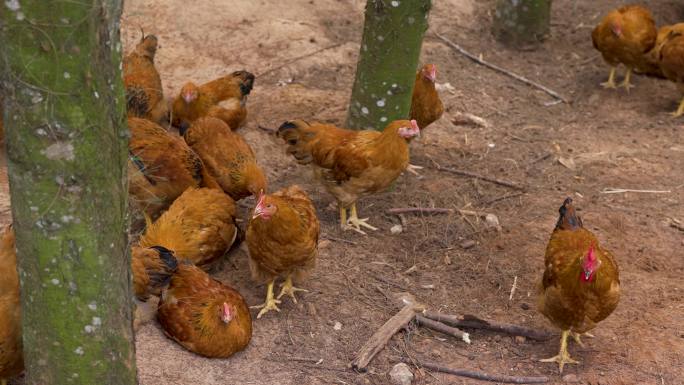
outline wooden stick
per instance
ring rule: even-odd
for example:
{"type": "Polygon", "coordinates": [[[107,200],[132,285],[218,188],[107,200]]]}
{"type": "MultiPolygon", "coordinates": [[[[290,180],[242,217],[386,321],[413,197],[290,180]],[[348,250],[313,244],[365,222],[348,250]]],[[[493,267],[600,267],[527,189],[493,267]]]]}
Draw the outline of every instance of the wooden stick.
{"type": "Polygon", "coordinates": [[[378,352],[383,349],[392,336],[400,330],[405,328],[414,318],[416,314],[416,310],[423,310],[417,309],[416,304],[406,304],[400,311],[391,318],[381,327],[375,332],[361,349],[354,360],[351,363],[351,367],[356,370],[361,372],[365,372],[369,363],[378,352]]]}
{"type": "Polygon", "coordinates": [[[256,76],[257,78],[262,77],[270,73],[303,59],[310,57],[326,50],[336,48],[349,42],[341,42],[339,43],[333,44],[319,49],[309,53],[298,56],[286,61],[282,64],[278,66],[270,68],[256,76]]]}
{"type": "Polygon", "coordinates": [[[486,381],[503,383],[526,384],[531,384],[548,383],[550,378],[544,376],[536,377],[523,377],[491,374],[463,369],[457,369],[443,366],[432,362],[422,361],[415,362],[420,366],[424,368],[438,372],[450,374],[458,376],[476,379],[486,381]]]}
{"type": "Polygon", "coordinates": [[[500,185],[505,186],[524,191],[526,188],[517,184],[516,183],[482,175],[468,171],[451,168],[443,167],[436,164],[437,170],[442,171],[448,172],[459,175],[466,176],[487,181],[493,183],[500,185]]]}
{"type": "Polygon", "coordinates": [[[484,206],[490,205],[497,202],[508,199],[517,197],[525,194],[525,192],[520,191],[522,192],[517,192],[508,194],[488,200],[481,203],[484,206]]]}
{"type": "Polygon", "coordinates": [[[270,134],[274,134],[278,131],[275,129],[264,126],[260,125],[262,124],[257,124],[257,126],[259,129],[264,131],[270,134]]]}
{"type": "Polygon", "coordinates": [[[605,188],[599,193],[605,194],[626,193],[630,192],[637,193],[657,193],[655,194],[664,193],[671,193],[671,191],[669,190],[645,190],[633,189],[611,188],[605,188]]]}
{"type": "Polygon", "coordinates": [[[451,41],[439,33],[435,33],[436,37],[455,50],[477,63],[496,71],[511,77],[526,84],[541,90],[557,99],[569,104],[570,102],[562,96],[549,88],[503,68],[485,61],[464,49],[457,44],[451,41]]]}
{"type": "Polygon", "coordinates": [[[386,213],[396,215],[407,213],[416,213],[427,214],[429,213],[434,214],[453,213],[454,211],[453,209],[443,208],[422,208],[418,207],[416,208],[392,208],[387,210],[386,213]]]}
{"type": "Polygon", "coordinates": [[[491,322],[479,318],[471,315],[459,316],[437,313],[429,311],[424,311],[423,315],[430,319],[445,323],[452,326],[466,328],[480,329],[512,335],[517,335],[539,341],[545,341],[551,339],[552,335],[548,332],[531,329],[515,325],[491,322]]]}
{"type": "Polygon", "coordinates": [[[416,320],[419,325],[427,327],[434,330],[460,339],[469,344],[471,343],[469,336],[469,333],[464,332],[459,329],[451,327],[442,323],[438,321],[432,320],[421,315],[416,315],[416,320]]]}

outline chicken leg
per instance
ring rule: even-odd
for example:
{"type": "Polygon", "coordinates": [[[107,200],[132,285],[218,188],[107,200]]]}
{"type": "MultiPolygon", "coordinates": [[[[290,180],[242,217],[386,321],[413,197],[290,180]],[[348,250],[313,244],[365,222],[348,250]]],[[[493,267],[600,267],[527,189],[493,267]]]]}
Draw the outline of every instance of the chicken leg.
{"type": "Polygon", "coordinates": [[[624,87],[629,93],[630,88],[634,88],[635,86],[629,82],[631,78],[632,69],[631,67],[627,67],[627,71],[626,71],[624,80],[620,83],[619,87],[624,87]]]}
{"type": "Polygon", "coordinates": [[[249,307],[252,308],[263,309],[257,314],[257,319],[262,318],[260,317],[272,309],[280,313],[280,309],[276,306],[282,302],[274,298],[273,289],[275,280],[271,280],[268,284],[267,289],[267,294],[266,299],[264,304],[249,307]]]}
{"type": "Polygon", "coordinates": [[[577,364],[580,362],[571,358],[567,350],[567,339],[570,333],[570,330],[563,330],[561,336],[561,341],[559,354],[553,357],[548,359],[543,359],[539,362],[555,362],[559,364],[560,373],[562,373],[565,364],[577,364]]]}
{"type": "Polygon", "coordinates": [[[346,223],[345,229],[351,229],[365,235],[366,233],[360,227],[364,227],[374,231],[378,229],[365,222],[367,222],[369,218],[359,219],[357,213],[356,204],[352,203],[350,211],[350,216],[346,223]]]}
{"type": "Polygon", "coordinates": [[[608,81],[599,84],[605,88],[607,88],[616,89],[617,87],[614,80],[615,76],[616,68],[616,66],[611,66],[611,69],[609,75],[608,81]]]}
{"type": "Polygon", "coordinates": [[[672,116],[674,117],[678,117],[684,114],[684,97],[683,97],[679,105],[678,109],[674,112],[672,112],[672,116]]]}
{"type": "Polygon", "coordinates": [[[277,297],[277,299],[279,299],[284,295],[286,294],[292,297],[294,303],[296,304],[297,300],[295,296],[295,292],[299,291],[304,292],[308,292],[308,290],[295,287],[293,284],[292,280],[291,275],[288,275],[285,281],[281,286],[282,287],[281,291],[277,297]]]}
{"type": "Polygon", "coordinates": [[[417,176],[421,176],[420,175],[416,170],[419,170],[424,168],[424,167],[411,164],[409,164],[405,170],[417,176]]]}
{"type": "Polygon", "coordinates": [[[581,337],[583,336],[591,338],[595,338],[593,337],[595,336],[587,332],[583,333],[579,333],[573,332],[571,330],[570,335],[578,345],[584,347],[584,345],[582,341],[581,342],[581,337]]]}

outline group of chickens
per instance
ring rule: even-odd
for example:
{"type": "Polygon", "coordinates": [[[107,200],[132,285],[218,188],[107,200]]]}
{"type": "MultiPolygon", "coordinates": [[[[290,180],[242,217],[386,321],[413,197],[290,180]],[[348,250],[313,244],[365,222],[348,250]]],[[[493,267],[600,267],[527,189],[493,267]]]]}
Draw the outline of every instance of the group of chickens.
{"type": "MultiPolygon", "coordinates": [[[[152,296],[159,297],[156,315],[165,334],[192,352],[209,357],[228,357],[248,346],[252,335],[252,316],[241,294],[211,277],[207,272],[242,240],[246,241],[250,269],[255,282],[267,284],[267,294],[257,318],[272,310],[279,311],[280,298],[287,294],[296,302],[294,282],[301,280],[315,266],[320,227],[315,208],[307,194],[299,186],[290,186],[269,194],[267,179],[248,143],[236,131],[247,117],[246,101],[256,79],[250,72],[238,71],[199,86],[188,82],[171,102],[163,97],[161,79],[153,63],[158,44],[156,36],[144,36],[133,51],[124,58],[123,69],[130,133],[128,171],[132,230],[141,232],[131,251],[132,282],[139,308],[152,296]],[[246,219],[246,231],[240,230],[236,202],[251,195],[257,202],[246,219]],[[274,285],[277,278],[285,279],[277,298],[274,294],[274,285]],[[177,128],[180,136],[164,128],[166,121],[177,128]]],[[[409,166],[409,141],[442,115],[444,108],[435,89],[436,67],[430,63],[417,71],[409,120],[392,121],[381,131],[343,129],[330,125],[299,120],[285,121],[276,132],[298,163],[311,165],[320,181],[337,200],[342,229],[360,232],[377,229],[358,216],[356,202],[360,197],[387,189],[409,166]]],[[[544,361],[558,363],[562,373],[564,364],[577,363],[567,352],[567,336],[577,340],[615,310],[620,294],[618,267],[612,254],[600,246],[596,236],[583,227],[570,198],[561,205],[559,218],[546,250],[544,275],[539,289],[538,310],[562,330],[559,355],[544,361]]],[[[12,377],[23,370],[19,294],[13,231],[10,224],[0,238],[0,289],[0,317],[6,317],[9,327],[0,331],[0,379],[12,377]]],[[[631,68],[644,70],[629,59],[657,48],[662,71],[670,77],[666,57],[680,37],[668,31],[659,47],[645,45],[637,50],[607,48],[642,35],[632,28],[635,19],[651,17],[643,8],[631,6],[610,13],[593,32],[594,43],[612,66],[620,62],[629,66],[624,85],[628,87],[631,68]]],[[[614,87],[614,67],[608,85],[614,87]]]]}
{"type": "MultiPolygon", "coordinates": [[[[619,84],[627,90],[634,86],[630,82],[632,71],[644,74],[668,79],[675,82],[680,91],[684,94],[684,23],[664,26],[657,30],[651,11],[644,7],[639,5],[627,5],[609,12],[594,29],[592,33],[592,41],[595,48],[600,51],[604,59],[611,67],[608,80],[600,85],[606,88],[616,88],[615,77],[616,67],[622,63],[626,68],[625,79],[619,84]]],[[[684,95],[678,107],[672,114],[676,117],[684,115],[684,95]]]]}

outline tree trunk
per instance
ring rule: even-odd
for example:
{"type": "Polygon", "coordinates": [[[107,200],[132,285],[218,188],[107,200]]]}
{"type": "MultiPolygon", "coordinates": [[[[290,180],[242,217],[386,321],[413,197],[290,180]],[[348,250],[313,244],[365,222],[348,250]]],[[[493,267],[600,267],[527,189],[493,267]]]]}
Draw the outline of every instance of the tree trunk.
{"type": "Polygon", "coordinates": [[[0,54],[3,65],[8,166],[21,289],[23,340],[27,384],[136,384],[136,373],[132,326],[132,301],[127,240],[127,183],[126,179],[127,139],[123,86],[121,78],[121,49],[119,29],[122,0],[61,1],[29,0],[6,0],[0,6],[0,54]]]}
{"type": "Polygon", "coordinates": [[[397,119],[405,119],[409,116],[412,93],[423,37],[428,25],[428,16],[432,0],[367,0],[364,29],[354,85],[352,93],[346,127],[358,129],[382,129],[390,122],[397,119]]]}
{"type": "Polygon", "coordinates": [[[550,14],[552,0],[498,0],[494,16],[493,31],[499,41],[510,46],[518,48],[526,48],[534,46],[541,42],[549,34],[550,14]]]}

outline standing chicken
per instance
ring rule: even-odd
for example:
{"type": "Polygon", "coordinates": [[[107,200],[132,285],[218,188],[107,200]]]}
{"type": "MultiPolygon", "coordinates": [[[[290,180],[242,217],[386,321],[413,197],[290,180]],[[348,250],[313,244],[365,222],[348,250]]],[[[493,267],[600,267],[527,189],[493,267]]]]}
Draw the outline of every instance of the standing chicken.
{"type": "Polygon", "coordinates": [[[140,237],[139,245],[143,247],[161,246],[173,251],[178,259],[187,260],[203,268],[207,269],[233,246],[238,236],[238,229],[235,223],[236,208],[233,200],[220,190],[205,188],[189,188],[153,223],[148,224],[144,234],[140,237]]]}
{"type": "Polygon", "coordinates": [[[4,229],[0,239],[0,383],[6,384],[7,379],[20,374],[24,368],[22,351],[21,310],[19,284],[15,247],[15,236],[11,224],[4,229]]]}
{"type": "Polygon", "coordinates": [[[657,32],[654,20],[649,10],[639,5],[627,5],[612,11],[605,16],[592,32],[592,44],[602,55],[604,59],[611,67],[609,78],[607,82],[600,84],[606,88],[617,88],[614,79],[617,65],[621,63],[625,65],[627,69],[624,80],[620,85],[628,89],[634,86],[630,83],[631,71],[637,67],[641,68],[645,66],[645,54],[651,50],[655,45],[657,37],[657,32]]]}
{"type": "Polygon", "coordinates": [[[320,227],[314,206],[305,192],[297,186],[292,186],[270,195],[260,195],[247,229],[246,240],[249,252],[250,269],[254,280],[268,283],[266,300],[264,304],[256,307],[263,309],[258,313],[257,319],[270,310],[280,311],[276,305],[281,302],[274,298],[273,288],[276,278],[284,276],[285,280],[277,299],[288,293],[296,304],[295,291],[306,291],[295,287],[292,282],[302,279],[315,265],[320,227]]]}
{"type": "Polygon", "coordinates": [[[588,230],[584,228],[581,220],[576,214],[571,198],[567,198],[559,210],[560,215],[547,246],[545,257],[545,269],[538,296],[538,310],[562,331],[559,354],[553,358],[542,360],[542,362],[558,362],[561,374],[565,364],[579,363],[571,358],[567,350],[567,338],[570,334],[580,344],[579,336],[595,327],[597,323],[609,316],[617,306],[620,295],[620,287],[618,267],[612,254],[600,246],[596,237],[588,230]]]}
{"type": "MultiPolygon", "coordinates": [[[[659,61],[659,66],[666,78],[674,82],[679,90],[684,96],[684,36],[683,31],[672,30],[668,34],[660,50],[659,61]]],[[[684,97],[683,95],[678,108],[672,115],[679,118],[684,112],[684,97]]]]}
{"type": "Polygon", "coordinates": [[[366,222],[368,218],[362,219],[358,218],[356,202],[360,197],[387,189],[409,165],[409,152],[408,141],[420,134],[420,130],[415,120],[399,120],[392,122],[381,132],[370,130],[357,131],[341,129],[334,126],[317,123],[311,124],[301,120],[284,122],[278,130],[278,134],[288,145],[288,153],[292,154],[300,164],[314,164],[318,175],[329,192],[337,199],[342,229],[353,229],[363,234],[361,226],[372,230],[378,230],[366,222]],[[351,212],[347,221],[347,207],[351,212]]]}
{"type": "Polygon", "coordinates": [[[236,201],[251,195],[257,195],[261,191],[265,191],[267,186],[266,178],[261,168],[257,163],[253,150],[245,140],[238,134],[231,131],[227,124],[217,118],[209,117],[204,117],[196,120],[184,134],[187,144],[200,156],[209,175],[217,182],[220,187],[236,201]]]}
{"type": "Polygon", "coordinates": [[[417,72],[412,96],[412,100],[410,114],[410,119],[416,120],[419,127],[423,130],[441,117],[444,111],[443,105],[435,86],[437,72],[437,68],[435,64],[426,64],[417,72]]]}
{"type": "Polygon", "coordinates": [[[154,59],[158,45],[158,41],[155,35],[144,35],[133,51],[123,59],[123,80],[126,91],[128,116],[145,118],[160,124],[168,118],[168,104],[164,99],[161,78],[154,64],[154,59]]]}
{"type": "Polygon", "coordinates": [[[252,335],[252,322],[249,309],[242,296],[235,290],[212,278],[198,267],[186,262],[180,264],[169,285],[163,292],[158,308],[158,319],[166,335],[187,349],[203,356],[215,358],[226,358],[242,350],[248,345],[252,335]]]}
{"type": "Polygon", "coordinates": [[[187,83],[183,86],[179,95],[173,102],[172,109],[172,123],[182,131],[200,117],[209,116],[219,118],[228,124],[231,129],[237,129],[244,121],[247,115],[246,104],[247,98],[253,87],[255,76],[247,71],[237,71],[230,74],[199,86],[191,82],[187,83]],[[230,106],[222,107],[217,104],[224,101],[230,102],[230,106]]]}
{"type": "Polygon", "coordinates": [[[645,61],[636,69],[640,75],[641,74],[663,78],[665,78],[659,63],[661,50],[664,44],[669,37],[671,31],[682,33],[684,33],[684,23],[676,23],[678,24],[662,26],[660,29],[659,27],[655,46],[645,55],[645,61]]]}

